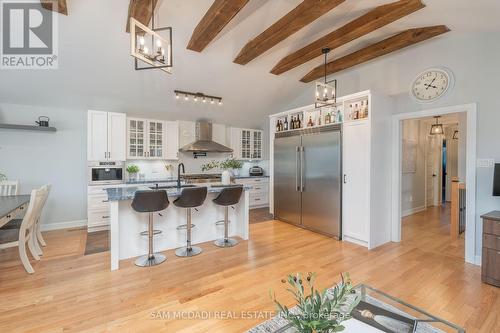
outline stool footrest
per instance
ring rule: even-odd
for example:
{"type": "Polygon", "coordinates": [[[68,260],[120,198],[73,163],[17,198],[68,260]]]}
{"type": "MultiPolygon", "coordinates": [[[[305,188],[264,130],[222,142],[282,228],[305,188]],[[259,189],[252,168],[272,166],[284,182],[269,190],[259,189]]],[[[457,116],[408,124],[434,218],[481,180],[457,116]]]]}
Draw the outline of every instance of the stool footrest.
{"type": "MultiPolygon", "coordinates": [[[[187,229],[187,224],[183,224],[185,225],[181,225],[176,228],[178,230],[182,230],[187,229]]],[[[192,224],[191,227],[192,228],[193,228],[197,225],[192,224]]]]}
{"type": "MultiPolygon", "coordinates": [[[[153,235],[157,235],[162,233],[162,231],[160,230],[153,230],[153,235]]],[[[148,236],[149,234],[149,232],[148,231],[144,231],[139,234],[142,236],[148,236]]]]}
{"type": "MultiPolygon", "coordinates": [[[[219,220],[221,221],[217,221],[216,220],[215,225],[224,225],[225,223],[225,221],[223,220],[219,220]]],[[[229,219],[228,224],[232,222],[230,221],[229,219]]]]}

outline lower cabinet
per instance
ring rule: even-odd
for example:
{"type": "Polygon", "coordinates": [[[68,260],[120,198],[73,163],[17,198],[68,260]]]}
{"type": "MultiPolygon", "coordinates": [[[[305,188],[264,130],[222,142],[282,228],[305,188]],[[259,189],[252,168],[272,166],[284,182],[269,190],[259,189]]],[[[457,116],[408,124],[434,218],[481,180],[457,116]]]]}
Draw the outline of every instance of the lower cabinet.
{"type": "Polygon", "coordinates": [[[92,232],[97,231],[104,230],[108,229],[110,223],[109,208],[109,204],[106,191],[105,192],[106,186],[88,186],[87,199],[87,206],[88,232],[92,232]]]}
{"type": "Polygon", "coordinates": [[[249,204],[250,208],[258,208],[265,207],[269,206],[269,178],[265,177],[257,178],[246,178],[236,179],[236,183],[244,185],[249,185],[253,187],[249,192],[249,204]]]}

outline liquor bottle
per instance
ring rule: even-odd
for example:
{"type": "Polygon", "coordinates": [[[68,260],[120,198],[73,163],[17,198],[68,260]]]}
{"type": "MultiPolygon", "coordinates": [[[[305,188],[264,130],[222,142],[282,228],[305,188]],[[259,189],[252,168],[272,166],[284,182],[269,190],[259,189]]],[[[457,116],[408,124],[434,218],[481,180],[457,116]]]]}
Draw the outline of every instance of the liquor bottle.
{"type": "Polygon", "coordinates": [[[321,119],[321,115],[319,115],[318,120],[318,126],[321,126],[322,124],[321,119]]]}
{"type": "Polygon", "coordinates": [[[284,121],[284,128],[283,128],[286,132],[288,129],[288,125],[287,116],[284,121]]]}
{"type": "Polygon", "coordinates": [[[297,123],[296,117],[294,117],[296,116],[292,117],[292,122],[291,127],[292,129],[296,129],[297,123]]]}
{"type": "Polygon", "coordinates": [[[280,130],[280,121],[278,118],[276,125],[276,132],[279,132],[280,130]]]}
{"type": "Polygon", "coordinates": [[[325,124],[329,124],[331,122],[331,118],[330,113],[329,111],[325,116],[325,124]]]}
{"type": "Polygon", "coordinates": [[[301,119],[300,121],[300,117],[301,116],[297,115],[296,128],[296,129],[300,129],[302,126],[301,119]]]}
{"type": "Polygon", "coordinates": [[[364,117],[364,101],[361,101],[361,105],[359,109],[359,119],[363,119],[364,117]]]}
{"type": "Polygon", "coordinates": [[[349,110],[348,119],[353,120],[354,120],[354,113],[353,106],[351,103],[349,106],[349,110]]]}
{"type": "Polygon", "coordinates": [[[368,108],[369,110],[368,105],[368,98],[365,102],[365,104],[364,117],[367,118],[368,116],[368,108]]]}
{"type": "Polygon", "coordinates": [[[307,124],[308,127],[310,127],[314,126],[314,124],[312,120],[312,115],[311,117],[310,115],[309,120],[307,124]]]}
{"type": "Polygon", "coordinates": [[[357,103],[355,103],[354,106],[354,113],[353,111],[354,116],[354,120],[360,119],[359,118],[359,108],[357,103]]]}

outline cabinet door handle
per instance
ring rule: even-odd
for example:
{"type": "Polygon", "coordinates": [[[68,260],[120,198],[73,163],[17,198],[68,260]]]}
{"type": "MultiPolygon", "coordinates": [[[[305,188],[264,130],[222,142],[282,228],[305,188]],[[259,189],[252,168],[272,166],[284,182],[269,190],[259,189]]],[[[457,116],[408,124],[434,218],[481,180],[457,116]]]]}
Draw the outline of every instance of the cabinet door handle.
{"type": "Polygon", "coordinates": [[[347,176],[345,173],[343,178],[345,178],[343,180],[344,184],[347,184],[347,176]]]}
{"type": "Polygon", "coordinates": [[[262,199],[258,198],[253,199],[256,201],[260,201],[262,199]]]}
{"type": "Polygon", "coordinates": [[[102,200],[103,203],[105,203],[109,202],[109,200],[102,200]]]}
{"type": "Polygon", "coordinates": [[[103,220],[104,219],[110,218],[110,216],[102,216],[103,220]]]}

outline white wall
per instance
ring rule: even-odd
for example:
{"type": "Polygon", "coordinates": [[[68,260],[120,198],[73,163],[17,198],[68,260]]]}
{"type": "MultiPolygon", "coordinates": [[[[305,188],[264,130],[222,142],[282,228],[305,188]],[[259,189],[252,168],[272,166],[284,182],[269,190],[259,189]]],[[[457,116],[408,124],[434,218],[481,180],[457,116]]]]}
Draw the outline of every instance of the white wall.
{"type": "Polygon", "coordinates": [[[0,129],[0,172],[5,173],[9,179],[19,180],[21,185],[20,192],[27,195],[32,189],[48,183],[52,184],[52,189],[42,219],[42,224],[53,226],[62,223],[60,227],[82,225],[86,224],[86,114],[84,110],[49,108],[32,106],[5,104],[0,104],[0,123],[25,124],[33,124],[41,114],[51,118],[51,125],[59,130],[55,133],[0,129]]]}
{"type": "MultiPolygon", "coordinates": [[[[500,75],[500,67],[498,63],[500,56],[500,43],[496,33],[460,34],[452,32],[445,38],[438,38],[401,51],[335,75],[338,80],[340,96],[368,89],[392,96],[395,104],[395,113],[402,113],[454,105],[466,104],[476,102],[478,106],[477,133],[477,158],[494,158],[496,162],[500,162],[500,150],[498,146],[500,139],[499,125],[500,121],[500,104],[497,79],[500,75]],[[452,92],[435,103],[424,105],[417,104],[409,96],[409,86],[419,72],[434,66],[446,66],[455,73],[456,83],[452,92]]],[[[479,216],[489,211],[500,209],[500,198],[492,196],[493,168],[477,168],[476,206],[476,255],[481,255],[481,245],[482,223],[479,216]]],[[[287,106],[283,110],[310,104],[313,97],[313,85],[308,85],[303,94],[299,96],[287,106]]],[[[463,169],[458,173],[463,176],[463,169]]],[[[386,128],[390,131],[390,123],[386,128]]],[[[461,133],[466,133],[462,128],[461,133]]]]}

